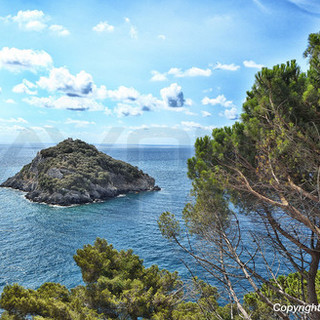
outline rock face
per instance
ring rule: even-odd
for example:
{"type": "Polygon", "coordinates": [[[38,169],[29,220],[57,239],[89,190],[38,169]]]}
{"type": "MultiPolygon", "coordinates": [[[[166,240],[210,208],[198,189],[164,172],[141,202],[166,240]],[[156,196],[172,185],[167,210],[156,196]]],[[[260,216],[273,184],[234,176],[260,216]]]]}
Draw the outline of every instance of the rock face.
{"type": "Polygon", "coordinates": [[[95,147],[80,140],[74,140],[70,138],[61,142],[57,146],[41,150],[30,164],[23,167],[21,171],[0,185],[3,187],[9,187],[27,192],[26,198],[35,202],[41,202],[54,205],[68,206],[76,204],[82,204],[106,200],[121,194],[145,191],[157,191],[161,188],[155,185],[155,179],[144,173],[136,167],[122,161],[113,159],[113,158],[99,151],[95,147]]]}

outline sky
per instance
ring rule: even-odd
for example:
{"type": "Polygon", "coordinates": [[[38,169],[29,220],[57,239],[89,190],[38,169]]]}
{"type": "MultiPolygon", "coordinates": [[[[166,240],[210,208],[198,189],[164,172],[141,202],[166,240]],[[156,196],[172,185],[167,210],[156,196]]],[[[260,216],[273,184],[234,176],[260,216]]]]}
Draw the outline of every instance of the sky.
{"type": "Polygon", "coordinates": [[[183,0],[158,1],[144,0],[135,1],[87,0],[70,1],[2,0],[0,7],[0,143],[13,143],[30,142],[56,143],[67,137],[78,138],[91,143],[128,144],[192,145],[196,137],[210,134],[213,128],[232,125],[239,117],[247,92],[253,85],[256,73],[263,67],[270,67],[293,59],[297,60],[303,71],[307,70],[307,62],[302,55],[307,46],[308,34],[320,30],[320,4],[318,0],[183,0]]]}

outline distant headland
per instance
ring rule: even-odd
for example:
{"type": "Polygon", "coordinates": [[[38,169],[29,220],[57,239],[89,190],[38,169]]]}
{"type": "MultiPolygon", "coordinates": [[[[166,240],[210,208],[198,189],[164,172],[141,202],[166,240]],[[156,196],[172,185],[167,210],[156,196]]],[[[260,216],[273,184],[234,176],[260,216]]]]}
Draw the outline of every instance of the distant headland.
{"type": "Polygon", "coordinates": [[[134,193],[144,191],[157,191],[161,189],[155,185],[155,180],[136,167],[122,161],[114,159],[102,152],[98,151],[96,147],[80,140],[75,140],[68,138],[55,146],[39,151],[31,163],[27,164],[18,173],[1,184],[1,187],[8,187],[27,192],[26,198],[32,201],[54,205],[67,206],[103,201],[117,196],[121,194],[134,193]]]}

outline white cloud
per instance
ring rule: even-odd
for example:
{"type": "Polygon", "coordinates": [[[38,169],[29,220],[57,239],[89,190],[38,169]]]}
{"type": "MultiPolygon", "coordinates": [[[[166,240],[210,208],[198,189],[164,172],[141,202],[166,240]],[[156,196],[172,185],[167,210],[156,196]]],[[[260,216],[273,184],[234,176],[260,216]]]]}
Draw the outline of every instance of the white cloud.
{"type": "Polygon", "coordinates": [[[114,26],[110,25],[107,21],[103,21],[99,22],[96,26],[94,26],[92,30],[99,33],[106,32],[108,32],[109,33],[114,31],[114,26]]]}
{"type": "Polygon", "coordinates": [[[41,31],[46,28],[46,24],[44,24],[44,23],[40,21],[34,20],[35,21],[31,21],[26,24],[25,25],[24,29],[28,31],[41,31]]]}
{"type": "Polygon", "coordinates": [[[41,10],[20,10],[15,17],[10,15],[1,19],[5,21],[17,23],[20,29],[24,31],[34,31],[38,32],[46,30],[50,30],[53,34],[57,34],[59,36],[66,36],[71,33],[65,27],[61,25],[55,24],[48,26],[48,21],[50,21],[51,17],[47,15],[41,10]]]}
{"type": "Polygon", "coordinates": [[[134,130],[149,130],[151,126],[150,125],[142,124],[144,125],[136,126],[130,126],[129,129],[134,130]]]}
{"type": "Polygon", "coordinates": [[[253,0],[253,1],[259,8],[262,12],[269,13],[269,10],[258,0],[253,0]]]}
{"type": "Polygon", "coordinates": [[[12,99],[8,99],[4,101],[6,102],[4,103],[11,104],[16,104],[16,102],[12,99]]]}
{"type": "Polygon", "coordinates": [[[14,133],[26,130],[26,128],[18,125],[1,125],[0,127],[0,131],[6,134],[10,133],[14,133]]]}
{"type": "Polygon", "coordinates": [[[202,69],[197,67],[193,67],[183,71],[179,68],[171,68],[168,72],[169,75],[173,75],[176,77],[190,77],[203,76],[208,77],[212,75],[212,71],[208,68],[206,69],[202,69]]]}
{"type": "Polygon", "coordinates": [[[184,73],[184,77],[188,77],[203,76],[207,77],[211,76],[212,72],[209,68],[205,69],[197,68],[198,67],[193,67],[189,69],[187,69],[184,73]]]}
{"type": "Polygon", "coordinates": [[[155,97],[151,94],[143,94],[145,95],[140,95],[136,101],[143,111],[150,111],[160,107],[163,105],[163,101],[160,100],[155,97]]]}
{"type": "Polygon", "coordinates": [[[58,92],[63,93],[70,97],[85,97],[94,99],[103,100],[111,96],[114,91],[109,90],[103,85],[99,87],[95,85],[92,76],[88,73],[83,70],[76,75],[72,75],[68,69],[64,67],[54,68],[51,69],[48,77],[41,77],[37,82],[39,87],[46,90],[50,92],[58,92]]]}
{"type": "Polygon", "coordinates": [[[185,102],[185,101],[181,86],[180,87],[177,83],[173,83],[168,87],[161,89],[160,92],[161,96],[167,107],[177,108],[178,107],[183,107],[185,102]]]}
{"type": "Polygon", "coordinates": [[[204,127],[200,124],[192,121],[183,121],[181,122],[182,126],[183,126],[191,128],[200,128],[204,127]]]}
{"type": "Polygon", "coordinates": [[[102,86],[98,87],[94,84],[93,85],[93,96],[97,99],[102,100],[106,99],[107,95],[107,90],[105,85],[100,85],[102,86]]]}
{"type": "Polygon", "coordinates": [[[62,109],[76,111],[86,111],[84,110],[93,111],[98,111],[105,110],[105,107],[100,103],[91,98],[77,97],[63,96],[59,98],[50,96],[48,97],[34,97],[23,99],[26,103],[40,107],[56,109],[62,109]]]}
{"type": "Polygon", "coordinates": [[[72,75],[67,68],[63,67],[58,68],[54,68],[50,70],[49,77],[41,77],[37,83],[39,87],[48,91],[52,92],[59,91],[65,93],[71,97],[76,97],[85,96],[93,92],[93,81],[92,76],[84,71],[80,71],[76,76],[72,75]]]}
{"type": "Polygon", "coordinates": [[[136,27],[135,26],[131,26],[130,29],[129,34],[132,39],[137,39],[138,37],[138,32],[136,27]]]}
{"type": "Polygon", "coordinates": [[[230,120],[236,120],[238,117],[237,110],[234,106],[233,108],[225,110],[224,113],[225,117],[230,120]]]}
{"type": "MultiPolygon", "coordinates": [[[[47,108],[64,109],[80,111],[89,110],[102,110],[109,115],[112,111],[95,100],[102,100],[109,99],[119,102],[112,112],[119,117],[128,116],[137,116],[149,111],[154,111],[164,109],[173,111],[184,112],[189,115],[196,115],[183,107],[192,105],[192,99],[185,99],[181,87],[176,82],[167,87],[160,90],[161,100],[151,94],[142,94],[132,87],[121,86],[114,90],[109,90],[104,85],[97,87],[94,83],[91,75],[82,70],[76,75],[72,75],[66,67],[51,69],[48,77],[41,77],[37,82],[38,88],[44,89],[54,94],[48,97],[34,97],[23,100],[29,104],[47,108]]],[[[23,81],[24,86],[21,85],[17,88],[15,88],[15,92],[24,92],[30,94],[34,84],[23,81]]]]}
{"type": "Polygon", "coordinates": [[[62,37],[70,35],[70,31],[61,25],[51,25],[49,28],[49,30],[53,32],[55,34],[59,36],[63,36],[62,37]]]}
{"type": "Polygon", "coordinates": [[[207,104],[214,105],[221,105],[227,108],[233,106],[233,102],[229,100],[227,100],[225,96],[222,94],[223,95],[219,95],[215,98],[212,98],[206,97],[202,99],[202,104],[205,105],[209,105],[207,104]]]}
{"type": "Polygon", "coordinates": [[[152,72],[151,70],[152,78],[150,80],[155,82],[158,81],[165,81],[167,80],[166,73],[163,73],[163,74],[155,70],[153,70],[152,72]]]}
{"type": "Polygon", "coordinates": [[[158,38],[162,40],[166,40],[166,36],[162,34],[160,34],[159,33],[158,38]]]}
{"type": "Polygon", "coordinates": [[[252,60],[246,60],[244,61],[243,62],[244,66],[248,68],[255,68],[260,69],[264,67],[264,65],[260,64],[258,64],[252,60]]]}
{"type": "Polygon", "coordinates": [[[167,74],[176,76],[179,75],[183,74],[182,70],[180,68],[172,67],[174,68],[170,68],[168,72],[167,73],[167,74]]]}
{"type": "Polygon", "coordinates": [[[240,67],[240,66],[233,64],[235,63],[229,64],[221,64],[220,62],[216,62],[218,63],[212,68],[215,70],[220,70],[237,71],[240,67]]]}
{"type": "MultiPolygon", "coordinates": [[[[84,71],[80,71],[77,75],[72,75],[67,68],[63,67],[58,68],[52,68],[48,76],[46,77],[41,77],[37,82],[38,87],[54,94],[48,97],[34,97],[22,100],[29,104],[45,108],[64,109],[75,111],[103,111],[107,114],[110,114],[110,110],[98,101],[96,100],[103,100],[111,96],[111,92],[116,97],[116,93],[109,90],[104,86],[97,87],[94,83],[91,75],[84,71]]],[[[22,86],[14,90],[23,92],[22,86]]],[[[119,96],[123,92],[120,90],[119,96]]],[[[26,89],[24,92],[28,93],[26,89]]],[[[29,84],[29,90],[30,88],[30,82],[29,84]]]]}
{"type": "Polygon", "coordinates": [[[49,68],[53,62],[51,56],[46,52],[42,50],[40,51],[36,51],[29,49],[22,49],[4,47],[0,51],[0,68],[5,68],[11,71],[16,72],[27,70],[34,72],[39,69],[44,68],[49,68]]]}
{"type": "Polygon", "coordinates": [[[37,90],[33,90],[31,89],[35,89],[37,86],[31,82],[25,79],[23,79],[22,83],[19,84],[13,87],[12,91],[15,93],[24,93],[30,95],[35,95],[38,93],[37,90]]]}
{"type": "Polygon", "coordinates": [[[287,0],[291,3],[295,5],[299,8],[304,12],[308,12],[313,14],[319,14],[320,12],[319,4],[318,0],[287,0]]]}
{"type": "Polygon", "coordinates": [[[209,112],[205,111],[201,111],[202,116],[205,117],[210,117],[212,114],[209,112]]]}
{"type": "Polygon", "coordinates": [[[106,97],[116,101],[120,101],[117,108],[115,110],[116,114],[121,116],[136,115],[141,114],[145,111],[149,111],[154,110],[164,105],[163,101],[158,99],[151,94],[140,94],[137,90],[133,88],[128,88],[121,85],[118,89],[114,90],[106,90],[106,97]]]}
{"type": "Polygon", "coordinates": [[[106,115],[111,115],[112,114],[112,110],[111,110],[107,107],[105,107],[104,112],[106,115]]]}
{"type": "Polygon", "coordinates": [[[136,27],[132,24],[130,19],[127,17],[124,18],[124,19],[126,23],[130,26],[129,34],[132,39],[137,39],[138,37],[138,32],[136,27]]]}
{"type": "Polygon", "coordinates": [[[97,87],[94,82],[92,77],[89,73],[82,71],[75,75],[71,74],[69,70],[65,67],[52,68],[47,76],[41,76],[35,84],[25,79],[13,88],[13,92],[18,93],[24,93],[30,95],[37,95],[37,89],[44,89],[52,94],[46,97],[42,96],[29,97],[22,100],[29,104],[45,108],[60,109],[76,111],[95,111],[99,110],[108,115],[113,113],[119,117],[130,116],[138,116],[145,112],[161,110],[162,109],[179,112],[184,112],[188,115],[196,115],[183,106],[192,106],[192,99],[185,99],[181,87],[176,83],[160,90],[161,99],[149,94],[142,94],[132,87],[121,86],[114,90],[107,89],[104,85],[97,87]],[[111,99],[118,102],[117,106],[112,111],[97,100],[111,99]]]}
{"type": "Polygon", "coordinates": [[[155,124],[145,125],[147,124],[143,124],[139,126],[132,126],[128,127],[129,129],[134,130],[142,130],[154,128],[169,128],[169,126],[167,125],[155,124]]]}
{"type": "Polygon", "coordinates": [[[24,119],[20,117],[17,118],[13,118],[7,119],[0,118],[0,122],[5,123],[27,123],[29,122],[24,119]]]}
{"type": "Polygon", "coordinates": [[[80,120],[76,120],[68,118],[64,123],[66,124],[70,124],[73,125],[78,128],[79,127],[85,127],[89,125],[92,125],[97,124],[93,121],[80,120]]]}
{"type": "Polygon", "coordinates": [[[119,117],[128,116],[135,116],[142,115],[143,112],[142,111],[140,107],[136,107],[132,106],[133,105],[119,103],[113,110],[115,114],[119,117]]]}
{"type": "Polygon", "coordinates": [[[40,10],[28,10],[24,11],[20,10],[17,14],[16,16],[7,16],[6,19],[14,22],[18,24],[19,28],[26,31],[40,31],[44,30],[47,26],[46,22],[47,22],[49,18],[45,16],[44,12],[40,10]]]}
{"type": "Polygon", "coordinates": [[[190,110],[186,110],[185,113],[187,115],[193,116],[197,116],[199,114],[189,111],[190,110]]]}
{"type": "Polygon", "coordinates": [[[192,106],[193,102],[192,99],[188,98],[184,100],[186,101],[185,102],[184,105],[188,106],[192,106]]]}
{"type": "Polygon", "coordinates": [[[201,76],[208,77],[212,75],[212,70],[208,68],[207,69],[203,69],[196,67],[192,67],[184,71],[180,68],[172,67],[174,68],[170,68],[168,72],[162,73],[159,72],[155,70],[151,71],[152,76],[151,81],[163,81],[167,80],[167,75],[171,75],[178,78],[189,77],[194,77],[201,76]]]}
{"type": "Polygon", "coordinates": [[[195,129],[199,129],[211,131],[213,128],[214,130],[214,126],[205,126],[200,124],[196,122],[190,121],[183,121],[182,120],[181,125],[186,131],[194,130],[195,129]]]}
{"type": "Polygon", "coordinates": [[[124,116],[139,115],[145,112],[163,109],[174,111],[183,112],[194,115],[185,108],[184,105],[192,105],[192,99],[184,99],[184,98],[181,86],[180,86],[175,83],[167,87],[160,90],[160,92],[162,99],[159,99],[151,94],[141,94],[135,89],[131,87],[120,86],[118,89],[112,90],[108,90],[103,86],[100,87],[101,94],[104,98],[108,98],[119,102],[114,111],[118,116],[124,116]]]}
{"type": "Polygon", "coordinates": [[[139,97],[140,93],[135,89],[131,87],[132,88],[129,88],[124,86],[120,86],[118,89],[114,90],[107,90],[106,95],[106,97],[111,98],[111,99],[120,101],[127,100],[134,101],[139,97]]]}

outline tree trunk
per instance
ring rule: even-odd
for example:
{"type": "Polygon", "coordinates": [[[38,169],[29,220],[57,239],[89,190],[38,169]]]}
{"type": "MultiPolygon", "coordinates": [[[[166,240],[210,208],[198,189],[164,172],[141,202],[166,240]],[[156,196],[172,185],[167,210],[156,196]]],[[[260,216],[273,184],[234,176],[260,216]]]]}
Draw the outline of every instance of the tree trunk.
{"type": "MultiPolygon", "coordinates": [[[[317,252],[312,255],[312,258],[309,271],[308,273],[307,284],[308,300],[308,304],[314,305],[318,306],[318,301],[315,284],[316,280],[316,277],[319,265],[320,253],[317,252]]],[[[315,320],[320,320],[320,312],[314,312],[310,313],[310,319],[315,320]]]]}

